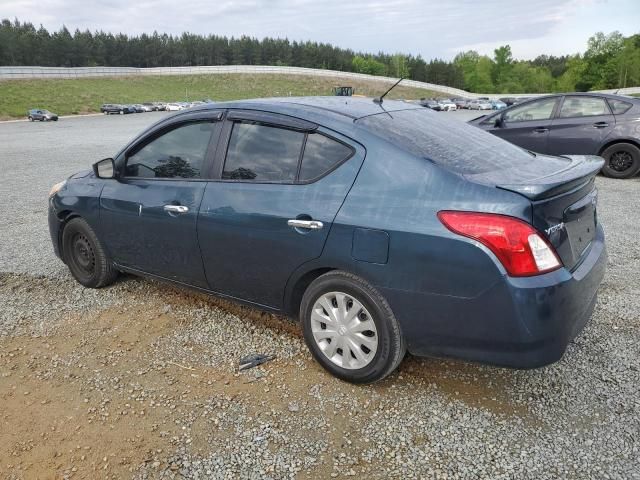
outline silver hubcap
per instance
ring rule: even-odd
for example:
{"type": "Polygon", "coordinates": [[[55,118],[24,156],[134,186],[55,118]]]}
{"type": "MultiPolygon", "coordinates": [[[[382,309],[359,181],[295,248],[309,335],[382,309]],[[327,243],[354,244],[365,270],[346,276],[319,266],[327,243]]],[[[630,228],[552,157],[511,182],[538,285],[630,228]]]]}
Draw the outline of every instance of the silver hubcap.
{"type": "Polygon", "coordinates": [[[379,341],[376,326],[371,316],[365,307],[353,297],[343,292],[329,292],[318,298],[313,307],[311,315],[311,325],[313,337],[318,347],[331,362],[345,369],[360,369],[368,365],[373,359],[376,353],[379,341]]]}

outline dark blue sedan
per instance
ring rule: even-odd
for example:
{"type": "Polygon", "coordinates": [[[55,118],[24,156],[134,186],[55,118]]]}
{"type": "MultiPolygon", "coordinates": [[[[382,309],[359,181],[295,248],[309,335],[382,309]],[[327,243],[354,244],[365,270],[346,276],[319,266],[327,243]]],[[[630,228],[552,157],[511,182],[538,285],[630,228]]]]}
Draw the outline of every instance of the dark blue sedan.
{"type": "Polygon", "coordinates": [[[264,309],[299,317],[308,347],[319,363],[339,378],[358,383],[377,381],[395,370],[407,350],[415,355],[452,357],[517,368],[538,367],[557,361],[591,316],[606,263],[605,238],[596,213],[597,193],[593,179],[604,163],[600,157],[584,156],[555,157],[535,155],[476,128],[408,103],[330,97],[242,101],[201,106],[166,117],[126,145],[113,159],[109,158],[53,187],[49,203],[49,224],[54,250],[81,284],[95,289],[112,283],[120,271],[144,275],[244,302],[264,309]]]}

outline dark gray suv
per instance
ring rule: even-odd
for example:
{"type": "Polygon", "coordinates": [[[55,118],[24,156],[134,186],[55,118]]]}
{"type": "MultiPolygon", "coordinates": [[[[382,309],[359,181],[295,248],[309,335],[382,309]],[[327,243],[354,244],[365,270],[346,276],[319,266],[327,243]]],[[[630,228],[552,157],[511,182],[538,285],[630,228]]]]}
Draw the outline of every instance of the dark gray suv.
{"type": "Polygon", "coordinates": [[[584,93],[572,93],[540,97],[515,105],[499,112],[474,119],[470,123],[510,142],[534,152],[553,155],[582,154],[601,155],[605,160],[605,164],[601,172],[607,176],[617,178],[629,178],[640,172],[640,98],[636,98],[606,94],[584,93]]]}

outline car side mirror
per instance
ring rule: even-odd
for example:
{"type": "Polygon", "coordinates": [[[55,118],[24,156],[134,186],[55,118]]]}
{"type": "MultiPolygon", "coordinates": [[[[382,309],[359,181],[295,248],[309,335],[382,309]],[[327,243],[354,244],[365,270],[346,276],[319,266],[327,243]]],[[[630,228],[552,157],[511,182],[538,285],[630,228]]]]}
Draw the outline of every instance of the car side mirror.
{"type": "Polygon", "coordinates": [[[93,164],[93,171],[97,178],[108,179],[115,178],[115,166],[113,158],[106,158],[93,164]]]}
{"type": "Polygon", "coordinates": [[[498,115],[494,123],[494,127],[499,128],[505,127],[504,126],[504,116],[502,115],[498,115]]]}

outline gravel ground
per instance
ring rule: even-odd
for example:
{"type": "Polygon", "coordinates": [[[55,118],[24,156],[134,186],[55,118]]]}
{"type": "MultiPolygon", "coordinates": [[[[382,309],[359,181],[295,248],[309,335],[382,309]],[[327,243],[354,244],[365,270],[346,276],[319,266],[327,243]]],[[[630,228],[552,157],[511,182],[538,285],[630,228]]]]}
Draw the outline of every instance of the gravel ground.
{"type": "Polygon", "coordinates": [[[407,358],[393,376],[374,386],[355,387],[328,376],[311,360],[297,326],[282,318],[142,279],[125,277],[111,287],[97,291],[79,287],[52,253],[46,223],[46,194],[51,185],[100,158],[112,155],[130,137],[163,114],[64,119],[52,124],[0,123],[0,167],[6,172],[0,190],[4,205],[20,206],[0,211],[0,455],[0,478],[321,478],[363,476],[374,478],[521,478],[640,479],[640,219],[640,179],[621,181],[597,178],[600,195],[599,216],[605,227],[609,249],[609,267],[592,320],[557,364],[535,371],[515,371],[451,361],[407,358]],[[255,352],[274,353],[278,359],[241,374],[236,371],[238,357],[255,352]]]}

